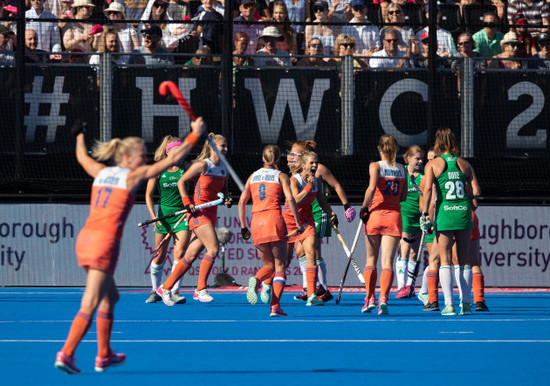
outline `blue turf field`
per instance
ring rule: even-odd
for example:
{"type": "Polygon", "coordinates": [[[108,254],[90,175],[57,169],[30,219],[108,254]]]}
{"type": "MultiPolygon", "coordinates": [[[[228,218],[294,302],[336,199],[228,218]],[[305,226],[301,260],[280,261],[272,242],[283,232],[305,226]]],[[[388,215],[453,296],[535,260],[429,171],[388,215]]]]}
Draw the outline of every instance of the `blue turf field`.
{"type": "Polygon", "coordinates": [[[270,318],[268,306],[262,304],[248,305],[243,292],[211,292],[216,302],[204,304],[193,301],[190,292],[185,292],[188,304],[168,308],[162,304],[144,304],[148,292],[122,289],[112,336],[114,349],[127,354],[127,363],[102,374],[94,373],[93,362],[96,352],[94,324],[75,354],[83,374],[67,375],[53,367],[55,353],[61,348],[79,304],[82,288],[0,288],[0,343],[2,359],[1,385],[204,385],[244,385],[284,383],[288,385],[465,385],[547,385],[550,362],[550,293],[490,293],[486,295],[491,312],[466,316],[444,317],[437,313],[422,312],[420,302],[416,299],[390,300],[390,315],[360,314],[364,294],[344,292],[340,306],[331,301],[324,307],[308,307],[292,298],[296,293],[284,293],[283,308],[290,315],[285,318],[270,318]]]}

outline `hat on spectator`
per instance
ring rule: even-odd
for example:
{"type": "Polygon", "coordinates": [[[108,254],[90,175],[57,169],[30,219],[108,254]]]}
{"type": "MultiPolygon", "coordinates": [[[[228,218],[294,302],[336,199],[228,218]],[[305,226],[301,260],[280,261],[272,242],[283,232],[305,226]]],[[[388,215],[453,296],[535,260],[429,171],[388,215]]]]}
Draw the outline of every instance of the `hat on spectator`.
{"type": "Polygon", "coordinates": [[[8,5],[4,7],[4,10],[8,12],[8,13],[12,13],[16,15],[17,15],[18,11],[16,6],[10,5],[8,5]]]}
{"type": "Polygon", "coordinates": [[[259,38],[260,39],[264,38],[265,37],[271,37],[280,38],[282,35],[279,31],[277,27],[273,26],[269,26],[269,27],[264,28],[262,34],[259,38]]]}
{"type": "Polygon", "coordinates": [[[145,34],[154,35],[158,35],[156,36],[162,37],[163,35],[161,28],[157,25],[153,25],[148,28],[142,29],[140,32],[145,35],[145,34]]]}
{"type": "Polygon", "coordinates": [[[2,24],[0,24],[0,34],[5,36],[10,35],[15,33],[10,29],[4,25],[2,24]]]}
{"type": "Polygon", "coordinates": [[[365,1],[363,0],[352,0],[351,2],[351,6],[352,8],[356,6],[363,6],[364,8],[365,4],[365,1]]]}
{"type": "Polygon", "coordinates": [[[500,43],[501,47],[503,48],[505,44],[512,43],[519,43],[519,41],[516,33],[511,31],[507,32],[509,33],[506,33],[500,43]]]}
{"type": "Polygon", "coordinates": [[[124,19],[126,18],[125,11],[125,6],[120,3],[116,1],[111,1],[109,7],[104,10],[104,14],[108,17],[109,17],[108,13],[111,12],[116,12],[121,13],[124,19]]]}
{"type": "Polygon", "coordinates": [[[550,41],[550,34],[546,32],[543,32],[539,34],[537,40],[539,43],[545,41],[550,41]]]}
{"type": "Polygon", "coordinates": [[[256,3],[255,0],[241,0],[239,4],[243,6],[249,4],[254,4],[256,3]]]}
{"type": "Polygon", "coordinates": [[[423,32],[421,36],[421,42],[423,42],[423,41],[428,39],[429,37],[429,36],[428,32],[423,32]]]}
{"type": "Polygon", "coordinates": [[[327,1],[321,0],[320,1],[316,1],[314,4],[314,9],[328,10],[329,8],[327,1]]]}
{"type": "Polygon", "coordinates": [[[85,7],[95,7],[95,5],[90,1],[92,0],[74,0],[73,4],[71,6],[72,8],[85,7]]]}

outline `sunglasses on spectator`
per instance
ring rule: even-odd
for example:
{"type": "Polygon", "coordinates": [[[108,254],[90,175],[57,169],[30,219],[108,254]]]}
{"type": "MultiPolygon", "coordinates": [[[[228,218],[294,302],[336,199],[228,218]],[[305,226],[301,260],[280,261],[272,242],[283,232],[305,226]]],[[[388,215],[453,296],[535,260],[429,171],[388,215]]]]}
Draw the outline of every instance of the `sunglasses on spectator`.
{"type": "Polygon", "coordinates": [[[459,46],[463,46],[471,43],[471,41],[467,40],[469,41],[459,42],[456,44],[459,46]]]}
{"type": "Polygon", "coordinates": [[[357,5],[353,7],[353,10],[359,12],[363,11],[365,8],[365,7],[361,5],[357,5]]]}
{"type": "Polygon", "coordinates": [[[120,12],[114,11],[111,11],[107,12],[107,14],[108,16],[121,14],[120,12]]]}
{"type": "Polygon", "coordinates": [[[391,43],[397,43],[400,41],[397,39],[385,39],[386,42],[391,43]]]}
{"type": "Polygon", "coordinates": [[[322,8],[315,8],[314,12],[316,13],[319,12],[323,12],[328,11],[328,9],[322,8]]]}
{"type": "Polygon", "coordinates": [[[353,48],[355,47],[355,43],[342,43],[341,46],[347,49],[348,48],[353,48]]]}
{"type": "Polygon", "coordinates": [[[155,2],[154,4],[153,2],[153,6],[156,8],[160,8],[165,9],[168,7],[168,4],[164,3],[159,3],[155,2]]]}
{"type": "Polygon", "coordinates": [[[388,14],[393,15],[395,14],[396,15],[400,14],[402,12],[398,10],[394,10],[396,11],[388,11],[388,14]]]}
{"type": "Polygon", "coordinates": [[[514,48],[518,48],[519,46],[519,44],[517,43],[505,43],[514,48]]]}
{"type": "Polygon", "coordinates": [[[322,46],[322,44],[320,43],[314,43],[309,45],[311,46],[309,47],[316,48],[321,48],[322,46]]]}
{"type": "Polygon", "coordinates": [[[496,28],[496,23],[490,22],[486,22],[482,24],[485,26],[483,27],[496,28]]]}
{"type": "Polygon", "coordinates": [[[255,4],[250,3],[248,4],[243,5],[241,6],[245,9],[251,9],[255,7],[255,4]]]}

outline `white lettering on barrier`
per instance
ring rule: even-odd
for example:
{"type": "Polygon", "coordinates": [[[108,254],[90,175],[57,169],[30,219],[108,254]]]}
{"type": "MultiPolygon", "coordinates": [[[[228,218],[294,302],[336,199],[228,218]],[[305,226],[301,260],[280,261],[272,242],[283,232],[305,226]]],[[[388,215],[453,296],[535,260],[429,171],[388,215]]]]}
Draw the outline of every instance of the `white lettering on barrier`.
{"type": "Polygon", "coordinates": [[[256,117],[261,137],[263,143],[275,143],[277,142],[286,109],[288,107],[291,115],[296,134],[298,140],[303,140],[310,139],[315,137],[318,120],[324,93],[330,88],[330,80],[325,78],[315,79],[310,99],[309,108],[306,115],[302,110],[300,100],[294,79],[281,79],[278,88],[275,102],[270,119],[267,112],[267,108],[260,80],[256,78],[245,78],[245,88],[251,92],[255,110],[256,117]]]}

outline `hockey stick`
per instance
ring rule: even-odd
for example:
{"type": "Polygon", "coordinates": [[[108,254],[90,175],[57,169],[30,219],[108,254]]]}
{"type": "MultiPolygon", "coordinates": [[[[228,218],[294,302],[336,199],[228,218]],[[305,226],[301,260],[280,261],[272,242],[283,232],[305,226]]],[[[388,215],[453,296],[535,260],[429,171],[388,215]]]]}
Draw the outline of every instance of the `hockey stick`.
{"type": "MultiPolygon", "coordinates": [[[[159,89],[159,93],[163,96],[167,95],[168,91],[173,95],[180,105],[186,112],[189,116],[193,122],[196,118],[191,106],[188,103],[175,83],[171,81],[165,81],[160,84],[159,89]]],[[[207,139],[210,145],[227,169],[229,173],[241,191],[241,192],[245,190],[243,182],[240,179],[235,171],[221,152],[214,143],[211,138],[207,136],[207,139]]]]}
{"type": "MultiPolygon", "coordinates": [[[[340,303],[342,293],[345,281],[351,262],[351,255],[347,263],[343,278],[342,278],[339,289],[338,294],[335,301],[337,305],[340,303]]],[[[352,246],[351,251],[350,251],[352,256],[357,246],[357,245],[359,237],[364,226],[362,222],[360,220],[352,246]]]]}
{"type": "Polygon", "coordinates": [[[175,230],[181,223],[185,217],[186,216],[182,216],[170,230],[165,236],[156,248],[155,248],[153,256],[156,258],[159,252],[161,247],[168,241],[173,234],[175,230]]]}
{"type": "Polygon", "coordinates": [[[357,276],[363,285],[365,283],[364,279],[363,274],[360,269],[352,255],[337,227],[333,224],[332,227],[335,231],[339,240],[343,247],[346,254],[351,262],[352,265],[357,275],[357,276]]]}
{"type": "MultiPolygon", "coordinates": [[[[168,215],[163,216],[142,222],[137,224],[139,228],[140,227],[168,218],[176,216],[187,213],[187,208],[182,210],[178,211],[168,215]]],[[[219,205],[223,203],[224,199],[224,194],[220,192],[216,195],[219,197],[218,199],[195,206],[195,210],[199,210],[219,205]]]]}

